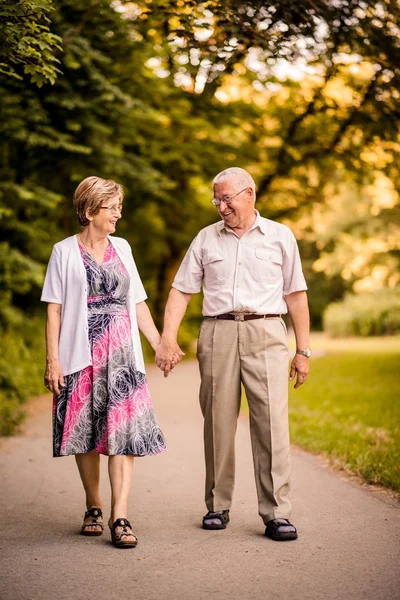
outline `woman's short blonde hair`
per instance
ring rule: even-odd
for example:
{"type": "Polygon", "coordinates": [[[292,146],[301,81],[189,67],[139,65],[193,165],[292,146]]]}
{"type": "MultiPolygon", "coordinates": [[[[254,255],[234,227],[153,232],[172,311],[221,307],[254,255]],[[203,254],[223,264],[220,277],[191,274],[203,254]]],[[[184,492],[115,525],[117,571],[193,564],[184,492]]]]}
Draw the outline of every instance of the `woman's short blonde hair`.
{"type": "Polygon", "coordinates": [[[86,227],[90,222],[85,214],[95,215],[98,214],[103,203],[117,196],[119,201],[122,203],[124,194],[123,186],[112,180],[106,180],[95,176],[91,176],[84,179],[78,186],[74,193],[73,202],[79,223],[82,227],[86,227]]]}

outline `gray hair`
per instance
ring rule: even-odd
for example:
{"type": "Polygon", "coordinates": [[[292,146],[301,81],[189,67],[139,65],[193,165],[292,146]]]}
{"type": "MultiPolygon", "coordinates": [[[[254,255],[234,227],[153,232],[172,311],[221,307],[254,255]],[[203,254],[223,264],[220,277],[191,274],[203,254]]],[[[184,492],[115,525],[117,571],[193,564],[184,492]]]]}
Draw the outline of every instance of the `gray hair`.
{"type": "Polygon", "coordinates": [[[256,188],[255,183],[251,175],[244,169],[237,167],[230,167],[217,174],[213,181],[213,187],[215,185],[229,180],[239,187],[249,187],[253,190],[254,198],[255,200],[256,196],[256,188]]]}

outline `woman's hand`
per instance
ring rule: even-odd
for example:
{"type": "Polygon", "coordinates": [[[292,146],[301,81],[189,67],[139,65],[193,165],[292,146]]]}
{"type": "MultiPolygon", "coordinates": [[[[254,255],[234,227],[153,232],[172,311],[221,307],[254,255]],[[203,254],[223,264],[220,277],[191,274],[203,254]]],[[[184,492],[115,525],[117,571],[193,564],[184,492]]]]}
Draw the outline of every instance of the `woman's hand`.
{"type": "Polygon", "coordinates": [[[60,364],[58,360],[46,361],[46,369],[44,377],[44,384],[53,394],[58,396],[61,392],[61,388],[64,387],[64,381],[62,369],[60,364]]]}

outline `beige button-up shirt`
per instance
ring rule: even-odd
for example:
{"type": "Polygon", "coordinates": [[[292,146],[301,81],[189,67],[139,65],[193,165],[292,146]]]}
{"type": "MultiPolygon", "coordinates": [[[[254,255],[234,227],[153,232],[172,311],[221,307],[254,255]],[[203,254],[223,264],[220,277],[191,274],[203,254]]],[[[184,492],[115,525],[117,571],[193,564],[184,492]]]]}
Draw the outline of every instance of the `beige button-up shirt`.
{"type": "Polygon", "coordinates": [[[253,226],[240,238],[227,226],[221,221],[202,229],[193,241],[184,258],[172,285],[181,292],[192,294],[200,292],[203,285],[203,316],[213,316],[230,312],[245,312],[259,314],[283,314],[288,312],[285,295],[308,289],[304,278],[296,239],[288,227],[262,217],[256,210],[256,217],[253,226]]]}

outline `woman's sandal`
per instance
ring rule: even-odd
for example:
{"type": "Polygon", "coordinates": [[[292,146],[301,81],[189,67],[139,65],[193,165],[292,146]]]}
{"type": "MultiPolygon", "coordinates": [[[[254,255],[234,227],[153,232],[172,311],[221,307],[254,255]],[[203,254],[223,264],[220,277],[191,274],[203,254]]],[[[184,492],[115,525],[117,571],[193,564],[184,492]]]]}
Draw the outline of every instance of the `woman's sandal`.
{"type": "Polygon", "coordinates": [[[87,536],[98,536],[102,535],[104,527],[102,522],[97,521],[103,518],[102,509],[94,507],[85,512],[84,521],[82,525],[81,530],[81,534],[87,536]],[[86,523],[85,520],[90,517],[92,517],[92,522],[86,523]],[[96,527],[96,529],[92,528],[96,527]]]}
{"type": "Polygon", "coordinates": [[[229,521],[229,510],[225,510],[220,512],[213,512],[209,511],[203,518],[203,522],[202,527],[207,530],[218,530],[225,529],[229,521]],[[216,520],[220,523],[206,523],[211,520],[216,520]]]}
{"type": "Polygon", "coordinates": [[[297,539],[298,535],[295,527],[288,519],[280,518],[275,519],[271,520],[266,523],[265,535],[271,539],[275,541],[287,541],[297,539]]]}
{"type": "Polygon", "coordinates": [[[137,546],[138,540],[136,536],[132,533],[128,531],[128,528],[132,529],[130,522],[124,518],[119,518],[110,526],[109,524],[111,535],[112,543],[115,547],[122,548],[132,548],[137,546]],[[119,526],[123,529],[117,532],[116,530],[119,526]]]}

